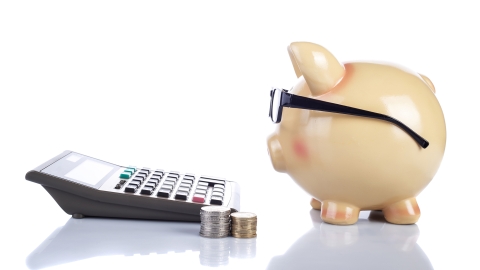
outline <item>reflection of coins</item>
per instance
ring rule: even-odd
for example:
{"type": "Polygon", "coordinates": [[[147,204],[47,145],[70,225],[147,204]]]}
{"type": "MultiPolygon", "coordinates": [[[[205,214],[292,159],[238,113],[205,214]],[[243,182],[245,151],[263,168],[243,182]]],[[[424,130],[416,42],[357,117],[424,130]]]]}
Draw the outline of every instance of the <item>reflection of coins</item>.
{"type": "Polygon", "coordinates": [[[217,239],[202,238],[200,242],[200,252],[199,256],[200,262],[203,265],[215,267],[216,266],[220,266],[227,265],[229,261],[229,239],[224,238],[212,237],[217,239]]]}
{"type": "Polygon", "coordinates": [[[232,224],[231,229],[232,236],[238,238],[252,238],[256,237],[257,223],[257,218],[256,214],[247,212],[236,212],[231,214],[231,220],[232,224]]]}
{"type": "Polygon", "coordinates": [[[233,258],[252,258],[256,257],[256,238],[245,239],[235,238],[234,238],[231,246],[230,247],[230,257],[233,258]]]}
{"type": "Polygon", "coordinates": [[[227,237],[230,232],[230,214],[231,210],[229,208],[220,206],[206,206],[201,208],[200,213],[201,224],[200,231],[200,235],[204,237],[213,238],[220,238],[227,237]]]}

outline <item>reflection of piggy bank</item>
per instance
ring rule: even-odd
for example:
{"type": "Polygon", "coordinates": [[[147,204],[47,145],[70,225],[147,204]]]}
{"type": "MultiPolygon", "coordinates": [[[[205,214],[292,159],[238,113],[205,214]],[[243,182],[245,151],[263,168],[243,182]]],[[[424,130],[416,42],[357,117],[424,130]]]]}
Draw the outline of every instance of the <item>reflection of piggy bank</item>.
{"type": "Polygon", "coordinates": [[[321,216],[324,221],[333,224],[352,224],[356,222],[360,210],[383,210],[386,220],[392,223],[403,224],[415,223],[421,214],[415,198],[427,185],[436,173],[444,153],[446,138],[446,130],[442,110],[434,94],[434,86],[427,77],[400,67],[383,64],[357,62],[340,64],[325,48],[315,44],[299,42],[291,44],[288,49],[298,80],[296,84],[289,93],[384,114],[400,121],[425,139],[431,144],[424,150],[403,130],[389,122],[369,118],[325,112],[300,109],[284,108],[281,122],[276,131],[268,140],[268,149],[274,168],[280,172],[286,172],[304,189],[312,196],[312,207],[322,211],[321,216]]]}

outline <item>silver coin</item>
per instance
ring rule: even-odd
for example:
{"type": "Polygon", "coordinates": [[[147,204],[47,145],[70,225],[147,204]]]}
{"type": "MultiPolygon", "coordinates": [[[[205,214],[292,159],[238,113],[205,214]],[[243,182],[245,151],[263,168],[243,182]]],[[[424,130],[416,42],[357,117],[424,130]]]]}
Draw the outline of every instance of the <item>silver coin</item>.
{"type": "Polygon", "coordinates": [[[205,228],[229,228],[231,227],[230,224],[226,223],[228,224],[201,224],[201,229],[202,227],[205,228]]]}
{"type": "Polygon", "coordinates": [[[203,208],[202,206],[200,213],[212,215],[225,215],[230,214],[231,211],[230,208],[219,206],[204,206],[203,208]]]}
{"type": "Polygon", "coordinates": [[[202,228],[200,231],[200,232],[205,233],[228,233],[231,231],[228,229],[206,229],[202,228]]]}

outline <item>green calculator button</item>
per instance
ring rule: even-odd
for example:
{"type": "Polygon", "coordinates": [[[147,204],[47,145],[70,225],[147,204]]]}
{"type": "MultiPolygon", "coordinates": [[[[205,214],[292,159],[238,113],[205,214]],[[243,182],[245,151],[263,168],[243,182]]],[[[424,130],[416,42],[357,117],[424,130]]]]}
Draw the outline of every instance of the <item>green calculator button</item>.
{"type": "Polygon", "coordinates": [[[134,173],[136,171],[136,167],[132,166],[130,166],[125,169],[132,170],[133,170],[134,173]]]}
{"type": "Polygon", "coordinates": [[[120,178],[124,179],[128,179],[130,178],[132,174],[129,172],[124,172],[120,174],[120,178]]]}
{"type": "Polygon", "coordinates": [[[124,172],[128,172],[131,173],[132,176],[133,174],[135,171],[135,170],[131,168],[128,168],[124,170],[124,172]]]}

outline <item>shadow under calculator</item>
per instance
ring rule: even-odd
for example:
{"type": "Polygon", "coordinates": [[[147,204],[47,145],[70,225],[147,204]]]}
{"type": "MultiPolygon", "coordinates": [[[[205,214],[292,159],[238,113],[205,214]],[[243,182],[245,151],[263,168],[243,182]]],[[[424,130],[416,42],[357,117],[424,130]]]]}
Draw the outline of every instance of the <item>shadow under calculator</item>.
{"type": "Polygon", "coordinates": [[[70,218],[63,227],[57,229],[32,252],[26,259],[27,266],[31,269],[38,269],[70,263],[100,256],[112,256],[117,255],[132,256],[137,254],[144,255],[154,254],[181,253],[188,251],[199,252],[199,260],[202,265],[211,266],[227,265],[230,258],[254,258],[256,254],[256,239],[237,239],[230,237],[217,239],[203,238],[198,235],[200,227],[200,223],[161,221],[112,219],[108,218],[94,218],[76,219],[70,218]]]}

